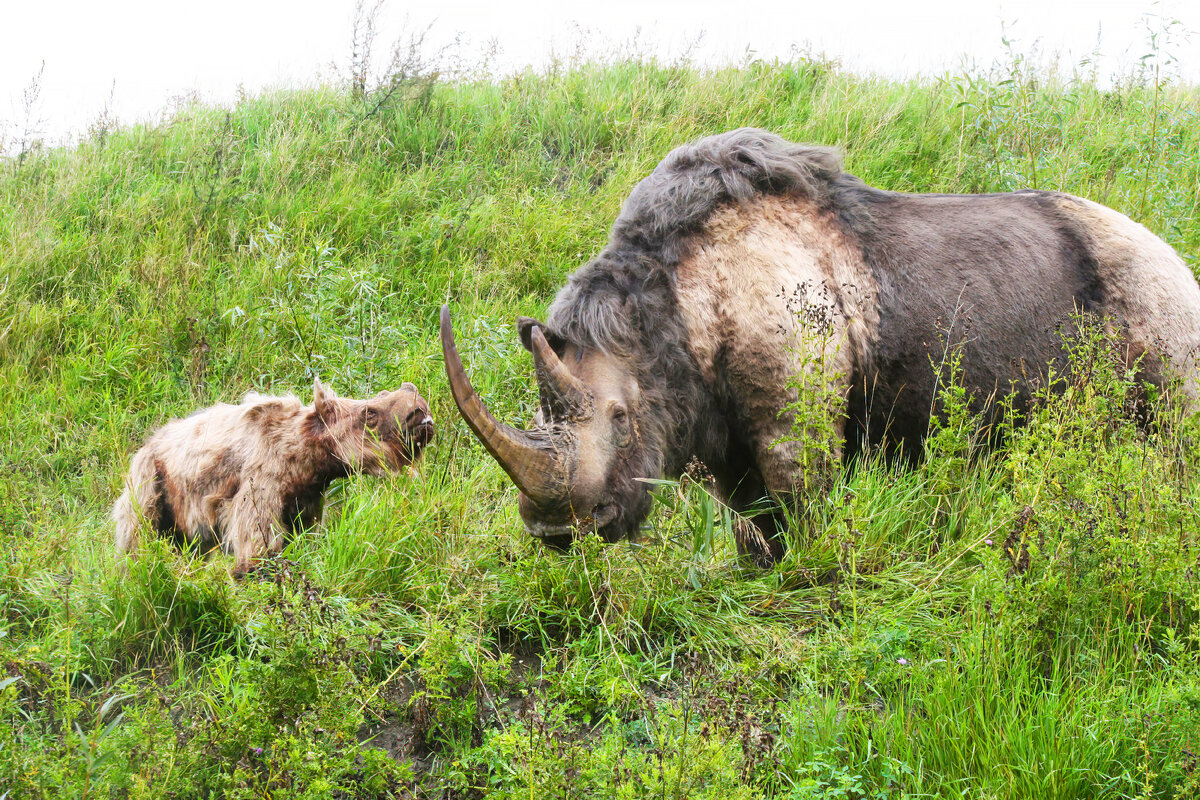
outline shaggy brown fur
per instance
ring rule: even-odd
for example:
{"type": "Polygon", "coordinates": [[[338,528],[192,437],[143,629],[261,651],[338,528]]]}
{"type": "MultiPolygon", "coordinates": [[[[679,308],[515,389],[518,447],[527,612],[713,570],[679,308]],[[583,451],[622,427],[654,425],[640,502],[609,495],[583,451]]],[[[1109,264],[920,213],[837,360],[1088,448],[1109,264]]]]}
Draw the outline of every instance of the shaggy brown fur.
{"type": "Polygon", "coordinates": [[[303,406],[295,396],[275,397],[249,393],[240,405],[220,404],[169,422],[156,431],[133,457],[125,490],[113,506],[117,548],[123,553],[135,552],[144,529],[170,535],[182,542],[197,542],[205,551],[218,545],[236,557],[236,572],[245,573],[258,555],[279,553],[286,533],[314,524],[320,516],[324,491],[332,481],[355,472],[377,475],[412,464],[433,437],[434,428],[428,405],[411,382],[368,400],[341,398],[318,381],[314,386],[314,406],[303,406]]]}

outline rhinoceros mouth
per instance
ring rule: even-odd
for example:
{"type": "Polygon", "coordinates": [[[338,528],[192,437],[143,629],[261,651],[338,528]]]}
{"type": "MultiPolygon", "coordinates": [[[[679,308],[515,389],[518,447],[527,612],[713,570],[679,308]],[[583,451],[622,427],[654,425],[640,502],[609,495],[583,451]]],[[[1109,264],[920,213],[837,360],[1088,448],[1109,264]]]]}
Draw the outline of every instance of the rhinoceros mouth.
{"type": "Polygon", "coordinates": [[[582,535],[595,531],[599,531],[616,520],[620,512],[618,507],[611,503],[602,503],[594,508],[590,515],[573,518],[567,521],[557,522],[546,522],[539,520],[524,520],[526,532],[535,538],[544,539],[569,535],[574,536],[582,535]]]}
{"type": "Polygon", "coordinates": [[[535,538],[544,539],[568,535],[574,535],[577,530],[576,526],[572,523],[560,523],[550,524],[538,521],[530,522],[526,520],[525,525],[526,533],[535,538]]]}

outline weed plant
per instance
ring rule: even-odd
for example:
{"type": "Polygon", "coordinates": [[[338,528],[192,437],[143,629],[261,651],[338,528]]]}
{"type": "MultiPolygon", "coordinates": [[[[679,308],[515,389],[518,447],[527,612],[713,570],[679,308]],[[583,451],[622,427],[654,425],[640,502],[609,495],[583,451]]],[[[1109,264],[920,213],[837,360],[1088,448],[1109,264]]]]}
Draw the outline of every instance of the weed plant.
{"type": "Polygon", "coordinates": [[[911,467],[870,452],[845,471],[825,443],[828,397],[802,374],[797,419],[815,471],[785,563],[766,573],[738,561],[731,541],[740,520],[706,492],[703,478],[658,487],[659,506],[639,542],[607,546],[590,537],[566,554],[549,553],[521,531],[512,485],[459,422],[443,381],[435,312],[448,301],[466,326],[464,358],[486,403],[503,419],[528,419],[537,403],[529,361],[512,332],[516,314],[541,315],[566,276],[599,249],[624,197],[673,145],[744,124],[843,149],[849,169],[874,185],[901,191],[978,192],[1038,187],[1082,194],[1126,212],[1172,243],[1194,269],[1200,245],[1200,93],[1153,70],[1108,84],[1042,72],[1015,56],[1003,67],[905,83],[857,76],[815,57],[708,70],[636,57],[573,63],[507,76],[445,74],[423,67],[411,48],[397,50],[396,71],[376,81],[361,53],[350,85],[245,97],[229,109],[186,103],[159,124],[98,127],[74,148],[21,147],[0,161],[0,799],[118,797],[1171,798],[1200,796],[1200,540],[1197,424],[1145,392],[1105,331],[1082,326],[1070,372],[1054,376],[1021,419],[990,445],[949,357],[927,456],[911,467]],[[134,449],[155,424],[249,390],[304,393],[316,374],[352,396],[416,381],[432,404],[439,432],[418,474],[345,481],[323,520],[258,576],[234,582],[225,556],[206,560],[155,542],[125,574],[117,569],[107,515],[134,449]]]}

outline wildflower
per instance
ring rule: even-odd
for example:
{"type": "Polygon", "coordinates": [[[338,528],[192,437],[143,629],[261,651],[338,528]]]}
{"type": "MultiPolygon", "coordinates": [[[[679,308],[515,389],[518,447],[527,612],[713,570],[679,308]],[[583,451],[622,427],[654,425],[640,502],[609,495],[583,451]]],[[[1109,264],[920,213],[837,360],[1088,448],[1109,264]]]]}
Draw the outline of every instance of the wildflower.
{"type": "Polygon", "coordinates": [[[896,663],[902,666],[906,666],[910,663],[908,659],[901,657],[896,659],[896,663]]]}
{"type": "Polygon", "coordinates": [[[993,545],[993,540],[989,538],[984,541],[985,545],[989,546],[989,547],[993,545]]]}

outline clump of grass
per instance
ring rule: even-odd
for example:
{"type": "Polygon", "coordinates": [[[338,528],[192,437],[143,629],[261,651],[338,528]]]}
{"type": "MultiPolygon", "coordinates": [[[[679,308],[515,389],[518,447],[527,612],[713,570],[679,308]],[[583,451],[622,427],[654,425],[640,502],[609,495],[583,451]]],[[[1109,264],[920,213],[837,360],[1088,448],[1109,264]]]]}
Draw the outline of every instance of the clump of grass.
{"type": "Polygon", "coordinates": [[[153,542],[136,560],[128,562],[111,574],[106,592],[91,599],[97,606],[89,610],[89,621],[106,642],[95,654],[115,661],[114,668],[121,672],[130,671],[171,658],[181,653],[240,652],[243,628],[230,597],[233,588],[224,570],[208,568],[201,560],[171,554],[165,542],[153,542]]]}

